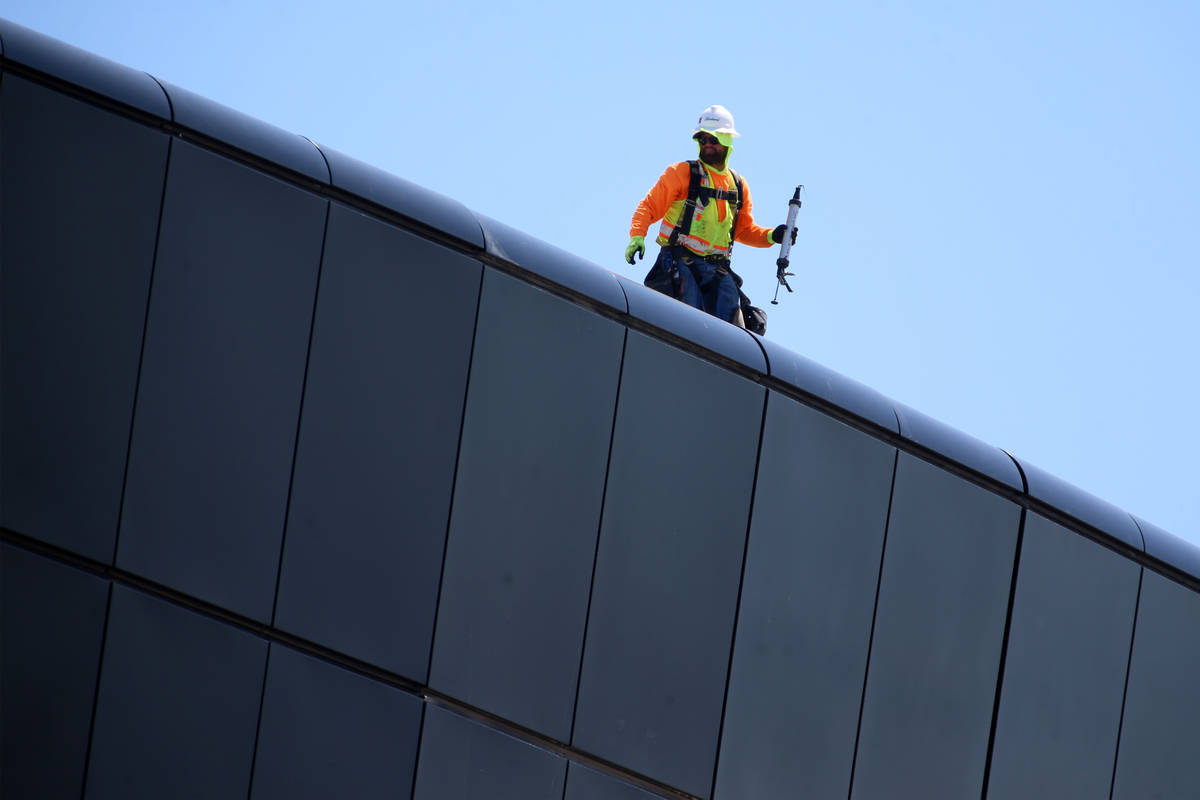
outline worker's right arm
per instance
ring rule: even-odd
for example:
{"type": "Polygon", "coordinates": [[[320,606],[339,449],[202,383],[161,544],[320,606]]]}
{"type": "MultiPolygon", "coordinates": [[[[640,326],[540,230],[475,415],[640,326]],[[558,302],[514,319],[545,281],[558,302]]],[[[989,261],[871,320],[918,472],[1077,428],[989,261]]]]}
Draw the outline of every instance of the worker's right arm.
{"type": "Polygon", "coordinates": [[[631,237],[640,236],[644,237],[653,223],[663,218],[672,203],[678,200],[686,200],[690,180],[690,168],[687,162],[679,162],[668,167],[638,205],[632,217],[630,232],[631,237]]]}

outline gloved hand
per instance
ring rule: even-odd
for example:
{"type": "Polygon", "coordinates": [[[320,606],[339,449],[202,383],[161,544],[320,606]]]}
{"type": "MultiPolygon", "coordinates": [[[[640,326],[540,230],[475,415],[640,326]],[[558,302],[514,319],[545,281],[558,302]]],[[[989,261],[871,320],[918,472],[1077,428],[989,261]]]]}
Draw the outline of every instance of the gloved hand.
{"type": "Polygon", "coordinates": [[[630,265],[634,264],[634,253],[640,259],[644,257],[645,249],[643,236],[632,236],[628,245],[625,251],[625,259],[630,265]]]}
{"type": "MultiPolygon", "coordinates": [[[[771,238],[774,243],[778,244],[782,243],[786,229],[786,225],[779,225],[772,231],[771,238]]],[[[797,232],[794,228],[791,233],[791,244],[795,245],[797,236],[797,232]]]]}

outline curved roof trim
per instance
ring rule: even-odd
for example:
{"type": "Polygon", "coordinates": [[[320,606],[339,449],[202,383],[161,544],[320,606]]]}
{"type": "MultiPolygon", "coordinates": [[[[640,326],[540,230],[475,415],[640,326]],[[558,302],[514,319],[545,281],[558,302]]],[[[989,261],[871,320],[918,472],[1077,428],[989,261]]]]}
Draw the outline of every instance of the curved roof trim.
{"type": "Polygon", "coordinates": [[[0,18],[0,54],[5,60],[22,65],[93,92],[156,117],[166,120],[171,118],[170,104],[162,89],[151,76],[4,19],[0,18]]]}

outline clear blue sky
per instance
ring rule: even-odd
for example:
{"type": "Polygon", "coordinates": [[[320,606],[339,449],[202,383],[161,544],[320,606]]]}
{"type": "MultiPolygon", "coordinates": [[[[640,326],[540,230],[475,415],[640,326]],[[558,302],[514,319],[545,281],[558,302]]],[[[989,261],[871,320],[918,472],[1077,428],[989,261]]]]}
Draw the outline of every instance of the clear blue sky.
{"type": "Polygon", "coordinates": [[[701,109],[718,102],[733,111],[740,133],[730,163],[748,179],[760,224],[782,223],[794,185],[806,184],[792,294],[770,307],[776,251],[739,247],[735,262],[751,297],[770,312],[768,335],[785,346],[1057,475],[1192,542],[1200,544],[1200,431],[1197,427],[1200,175],[1200,7],[1195,2],[1045,0],[798,3],[736,2],[479,3],[313,2],[74,0],[6,0],[1,16],[171,82],[395,173],[613,270],[640,279],[649,262],[630,268],[621,261],[633,208],[667,164],[694,156],[690,130],[701,109]]]}

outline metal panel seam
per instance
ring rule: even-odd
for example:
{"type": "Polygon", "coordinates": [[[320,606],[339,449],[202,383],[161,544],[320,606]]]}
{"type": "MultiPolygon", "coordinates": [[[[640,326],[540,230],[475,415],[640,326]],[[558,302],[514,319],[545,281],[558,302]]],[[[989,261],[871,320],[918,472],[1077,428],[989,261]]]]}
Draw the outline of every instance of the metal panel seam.
{"type": "Polygon", "coordinates": [[[1128,512],[1122,512],[1127,514],[1132,520],[1141,540],[1142,548],[1142,552],[1146,554],[1146,541],[1145,534],[1140,523],[1138,521],[1136,517],[1128,512]]]}
{"type": "Polygon", "coordinates": [[[172,99],[159,79],[149,73],[143,73],[152,79],[162,92],[166,100],[169,115],[171,120],[174,121],[175,113],[172,99]]]}
{"type": "Polygon", "coordinates": [[[315,280],[304,371],[301,383],[296,422],[296,432],[293,442],[293,452],[286,498],[284,519],[281,534],[275,581],[275,587],[270,625],[275,625],[282,574],[287,531],[289,526],[301,429],[303,421],[304,404],[311,361],[313,339],[315,334],[316,316],[327,245],[332,203],[327,200],[321,247],[315,280]]]}
{"type": "MultiPolygon", "coordinates": [[[[609,429],[609,443],[605,473],[600,502],[600,514],[596,524],[596,539],[593,551],[592,566],[587,603],[585,607],[584,626],[581,638],[580,656],[576,674],[576,688],[570,728],[567,745],[573,743],[579,701],[582,676],[586,653],[588,624],[590,620],[591,606],[594,593],[595,577],[599,551],[600,535],[603,528],[604,511],[607,495],[608,479],[611,468],[613,445],[615,436],[627,343],[629,332],[625,327],[622,337],[622,347],[614,398],[613,413],[609,429]]],[[[569,772],[564,780],[563,800],[565,800],[569,784],[569,772]]]]}
{"type": "Polygon", "coordinates": [[[629,302],[627,293],[622,282],[618,280],[617,283],[618,287],[621,291],[625,299],[625,304],[626,308],[625,315],[628,316],[629,302]]]}
{"type": "Polygon", "coordinates": [[[328,159],[319,146],[308,137],[301,135],[301,137],[310,143],[317,151],[325,164],[327,173],[329,177],[329,184],[332,185],[332,168],[330,167],[328,159]]]}
{"type": "Polygon", "coordinates": [[[900,451],[894,453],[893,470],[888,506],[877,574],[876,588],[863,679],[863,684],[860,700],[854,747],[851,763],[850,777],[847,792],[847,799],[852,798],[854,781],[861,736],[861,729],[865,704],[865,697],[869,680],[871,661],[878,611],[883,569],[894,501],[900,451]]]}
{"type": "Polygon", "coordinates": [[[94,691],[88,737],[88,743],[85,751],[84,770],[80,797],[86,797],[86,790],[89,773],[92,748],[94,740],[96,722],[107,643],[108,630],[111,618],[114,583],[109,580],[106,601],[105,620],[102,632],[101,644],[94,691]]]}
{"type": "MultiPolygon", "coordinates": [[[[622,349],[611,422],[609,432],[609,444],[604,481],[600,502],[600,515],[597,521],[595,546],[594,547],[588,597],[586,606],[579,662],[576,678],[575,702],[573,706],[571,726],[567,744],[573,744],[586,650],[595,581],[601,534],[603,529],[604,511],[607,497],[608,479],[612,464],[612,457],[620,402],[629,331],[626,327],[623,332],[622,349]]],[[[564,798],[566,789],[564,784],[564,798]]]]}
{"type": "Polygon", "coordinates": [[[277,642],[332,664],[420,697],[424,696],[424,687],[414,680],[316,643],[278,629],[260,621],[128,571],[5,528],[0,528],[0,541],[10,544],[150,596],[253,635],[268,642],[277,642]]]}
{"type": "Polygon", "coordinates": [[[423,742],[424,727],[429,704],[425,702],[421,702],[416,743],[415,746],[412,779],[408,796],[410,799],[415,797],[415,793],[421,758],[421,750],[423,742]]]}
{"type": "MultiPolygon", "coordinates": [[[[0,287],[4,286],[4,267],[3,250],[4,238],[4,217],[0,213],[0,287]]],[[[0,390],[0,454],[4,448],[4,401],[3,392],[0,390]]],[[[3,59],[3,42],[0,38],[0,101],[4,100],[3,95],[5,72],[4,67],[6,63],[3,59]]],[[[0,480],[0,520],[5,519],[5,506],[7,494],[0,480]]],[[[4,207],[5,182],[0,179],[0,210],[4,207]]],[[[2,688],[2,678],[0,678],[0,719],[3,713],[2,688]]],[[[4,326],[0,323],[0,352],[3,352],[3,334],[4,326]]],[[[3,142],[0,138],[0,170],[3,165],[3,142]]],[[[3,757],[0,753],[0,781],[2,781],[3,765],[3,757]]],[[[3,129],[3,118],[0,114],[0,134],[3,129]]],[[[0,373],[2,373],[2,364],[0,364],[0,373]]],[[[4,103],[0,102],[1,109],[4,103]]]]}
{"type": "Polygon", "coordinates": [[[748,552],[760,471],[761,461],[770,396],[770,392],[764,388],[763,404],[750,501],[747,515],[746,532],[743,544],[742,563],[735,606],[734,623],[730,641],[726,675],[713,768],[713,775],[709,793],[710,798],[715,795],[730,689],[732,678],[732,670],[736,649],[738,624],[741,617],[741,604],[747,569],[748,552]]]}
{"type": "Polygon", "coordinates": [[[1122,698],[1120,718],[1118,723],[1116,747],[1113,756],[1113,764],[1109,798],[1112,800],[1115,790],[1115,781],[1117,774],[1121,741],[1128,691],[1140,606],[1140,597],[1145,571],[1144,566],[1140,571],[1133,618],[1133,624],[1130,634],[1130,643],[1122,698]]]}
{"type": "Polygon", "coordinates": [[[120,496],[110,564],[116,566],[127,492],[134,431],[137,415],[138,398],[146,351],[151,302],[162,235],[163,223],[173,150],[173,140],[168,138],[167,152],[165,157],[154,248],[152,253],[150,273],[145,296],[145,308],[137,368],[133,392],[133,402],[130,412],[128,436],[120,496]]]}
{"type": "Polygon", "coordinates": [[[247,792],[247,800],[253,797],[253,788],[257,758],[261,736],[261,731],[267,684],[267,677],[269,673],[269,662],[275,645],[268,642],[266,655],[264,661],[262,687],[260,694],[260,699],[254,744],[250,766],[250,775],[247,792]]]}
{"type": "Polygon", "coordinates": [[[454,502],[462,452],[463,434],[468,406],[475,349],[478,333],[479,317],[483,299],[483,288],[487,270],[481,267],[478,288],[471,346],[467,361],[466,376],[463,388],[462,403],[452,479],[449,496],[442,555],[437,588],[437,596],[433,613],[433,626],[430,633],[429,648],[425,674],[421,680],[421,684],[428,684],[434,656],[441,600],[441,594],[443,589],[450,531],[452,527],[454,502]]]}
{"type": "Polygon", "coordinates": [[[422,692],[422,698],[428,706],[441,708],[536,748],[553,754],[568,762],[578,764],[665,798],[673,800],[704,800],[696,796],[635,771],[631,768],[578,749],[488,711],[476,707],[426,687],[422,692]]]}
{"type": "Polygon", "coordinates": [[[1008,604],[997,673],[993,707],[983,774],[981,797],[986,798],[989,784],[998,719],[1011,630],[1020,563],[1023,552],[1023,540],[1028,513],[1027,509],[1022,508],[1019,522],[1008,604]]]}
{"type": "Polygon", "coordinates": [[[759,348],[763,355],[764,368],[763,373],[764,376],[771,376],[773,375],[769,356],[758,335],[754,334],[747,330],[746,332],[759,348]]]}
{"type": "Polygon", "coordinates": [[[1022,484],[1022,491],[1027,497],[1029,493],[1029,485],[1027,476],[1019,461],[1009,452],[1001,448],[1001,451],[1005,453],[1014,464],[1021,478],[1022,484]]]}

